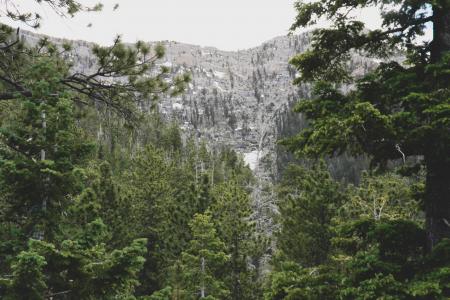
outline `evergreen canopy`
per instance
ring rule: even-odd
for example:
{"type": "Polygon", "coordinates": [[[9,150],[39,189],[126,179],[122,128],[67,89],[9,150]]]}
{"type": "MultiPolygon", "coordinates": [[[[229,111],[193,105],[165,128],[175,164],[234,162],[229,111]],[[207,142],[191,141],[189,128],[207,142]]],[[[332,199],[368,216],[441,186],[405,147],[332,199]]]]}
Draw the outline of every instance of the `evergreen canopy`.
{"type": "Polygon", "coordinates": [[[450,4],[447,0],[431,1],[389,1],[345,1],[323,0],[295,3],[298,14],[291,30],[312,25],[325,18],[332,22],[332,27],[313,30],[311,49],[294,57],[291,62],[300,73],[296,83],[315,82],[311,98],[300,102],[295,110],[306,115],[311,125],[284,143],[298,154],[310,156],[331,155],[347,152],[354,154],[370,154],[375,165],[384,167],[389,160],[401,159],[406,163],[407,157],[420,157],[427,170],[426,189],[424,203],[427,219],[428,243],[430,248],[442,239],[450,237],[450,124],[450,4]],[[354,53],[380,59],[381,63],[361,79],[352,74],[349,61],[354,53]],[[369,30],[364,23],[352,17],[354,9],[378,7],[383,22],[381,29],[369,30]],[[432,41],[421,41],[421,37],[433,27],[432,41]],[[343,83],[352,87],[348,93],[342,92],[343,83]],[[398,56],[403,54],[404,60],[399,62],[398,56]]]}

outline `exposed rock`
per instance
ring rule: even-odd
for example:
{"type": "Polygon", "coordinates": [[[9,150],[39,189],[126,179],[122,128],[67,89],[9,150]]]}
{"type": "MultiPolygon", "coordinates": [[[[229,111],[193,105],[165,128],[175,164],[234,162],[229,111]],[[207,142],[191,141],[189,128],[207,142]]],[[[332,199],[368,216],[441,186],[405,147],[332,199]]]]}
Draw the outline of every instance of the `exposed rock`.
{"type": "MultiPolygon", "coordinates": [[[[309,34],[302,35],[278,37],[264,43],[258,47],[246,50],[231,52],[209,47],[202,47],[175,42],[163,42],[166,49],[166,56],[158,64],[172,69],[173,74],[189,72],[193,78],[187,91],[179,97],[163,97],[158,103],[159,110],[167,119],[176,120],[186,135],[194,135],[200,139],[205,139],[210,145],[215,147],[223,145],[228,146],[241,154],[258,179],[253,193],[255,219],[260,230],[269,232],[273,229],[272,216],[276,209],[272,184],[279,176],[280,167],[289,159],[289,155],[280,153],[276,143],[279,138],[295,133],[306,124],[301,115],[292,113],[292,108],[297,100],[310,94],[309,85],[295,86],[291,83],[297,75],[296,71],[288,62],[291,57],[307,48],[309,43],[309,34]]],[[[95,65],[95,60],[90,50],[91,44],[83,41],[72,41],[74,51],[69,58],[74,64],[74,70],[80,72],[89,72],[95,65]]],[[[350,64],[356,74],[363,74],[374,65],[374,61],[355,55],[350,64]]],[[[32,44],[42,37],[26,32],[22,32],[23,37],[32,44]]],[[[63,43],[61,39],[51,39],[56,43],[63,43]]],[[[343,172],[335,165],[335,172],[343,172]]]]}

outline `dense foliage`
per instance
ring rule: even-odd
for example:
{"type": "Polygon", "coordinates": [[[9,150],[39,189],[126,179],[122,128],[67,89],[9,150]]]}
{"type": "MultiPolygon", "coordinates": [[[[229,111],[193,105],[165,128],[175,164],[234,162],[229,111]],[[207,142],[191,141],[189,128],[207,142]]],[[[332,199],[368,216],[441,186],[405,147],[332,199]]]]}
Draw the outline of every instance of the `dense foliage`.
{"type": "Polygon", "coordinates": [[[426,233],[424,229],[424,215],[420,210],[417,197],[423,182],[423,175],[412,179],[393,173],[383,175],[365,174],[359,186],[341,186],[331,179],[322,165],[310,169],[293,165],[280,185],[280,231],[278,235],[278,249],[272,261],[274,269],[268,278],[265,299],[446,299],[450,294],[450,275],[449,244],[445,239],[428,254],[426,250],[426,233]],[[295,194],[296,187],[306,187],[298,190],[295,194]]]}
{"type": "Polygon", "coordinates": [[[298,15],[292,29],[309,26],[325,18],[331,21],[331,27],[313,30],[311,47],[291,60],[299,72],[296,84],[313,83],[312,96],[299,102],[296,109],[308,118],[309,126],[283,143],[302,158],[328,157],[345,153],[353,155],[368,154],[372,160],[372,171],[365,173],[358,187],[341,185],[324,176],[326,170],[291,167],[280,187],[280,214],[279,249],[273,260],[274,271],[269,275],[265,299],[448,299],[450,295],[450,225],[450,202],[448,197],[450,190],[450,130],[449,99],[450,9],[448,1],[323,1],[297,2],[298,15]],[[380,9],[383,22],[381,29],[368,30],[363,22],[355,18],[354,9],[373,7],[380,9]],[[351,59],[357,54],[376,58],[381,61],[366,75],[353,73],[351,59]],[[423,42],[420,38],[428,26],[433,27],[432,40],[423,42]]]}
{"type": "MultiPolygon", "coordinates": [[[[161,46],[151,49],[143,43],[125,47],[117,38],[111,47],[93,47],[97,62],[92,74],[73,73],[70,63],[70,45],[57,46],[44,39],[35,45],[26,45],[12,29],[2,25],[0,29],[0,239],[0,299],[167,299],[194,299],[199,297],[240,299],[244,292],[253,297],[252,290],[259,282],[251,262],[259,260],[264,250],[254,253],[249,249],[260,249],[261,240],[252,226],[249,193],[253,178],[250,170],[234,151],[224,148],[210,149],[203,141],[181,134],[178,125],[161,119],[157,111],[150,112],[158,95],[162,93],[176,94],[182,90],[190,76],[171,77],[168,68],[155,69],[154,63],[165,54],[161,46]],[[236,224],[242,232],[238,240],[234,239],[232,228],[236,224]],[[199,260],[205,262],[202,269],[198,264],[199,260]],[[139,108],[145,108],[146,115],[142,114],[139,108]],[[224,273],[219,267],[231,271],[224,273]]],[[[45,2],[70,14],[85,9],[75,1],[45,2]]],[[[32,16],[18,12],[7,17],[33,22],[32,16]]]]}
{"type": "MultiPolygon", "coordinates": [[[[230,149],[214,147],[185,133],[150,109],[160,93],[181,93],[190,76],[170,77],[168,68],[154,70],[155,62],[165,54],[161,46],[151,49],[142,43],[127,47],[117,39],[111,47],[94,47],[97,64],[92,74],[75,73],[69,65],[70,45],[55,46],[44,39],[33,46],[25,45],[10,27],[0,26],[0,299],[11,299],[247,299],[446,299],[450,298],[449,179],[449,55],[450,10],[447,2],[375,1],[352,2],[323,0],[297,4],[298,16],[293,28],[312,24],[322,16],[334,21],[333,27],[312,32],[313,47],[291,60],[301,73],[297,83],[315,81],[312,98],[301,101],[296,109],[308,117],[309,127],[285,143],[302,158],[304,163],[287,167],[278,185],[273,241],[257,230],[252,215],[252,173],[239,156],[230,149]],[[334,180],[322,160],[306,160],[343,153],[352,155],[367,154],[372,158],[374,168],[363,173],[357,186],[334,180]],[[384,30],[366,30],[363,23],[351,18],[351,9],[376,5],[383,9],[384,30]],[[347,63],[352,51],[385,59],[370,74],[354,79],[347,63]],[[434,25],[433,43],[420,44],[416,39],[429,21],[434,25]],[[391,52],[407,53],[405,62],[386,61],[391,52]],[[271,265],[260,263],[269,250],[273,250],[271,265]],[[343,93],[343,84],[350,84],[349,93],[343,93]]],[[[73,14],[79,11],[98,10],[102,6],[84,7],[77,1],[45,1],[35,2],[47,4],[62,14],[73,14]]],[[[41,17],[26,12],[6,10],[6,17],[38,26],[41,17]]]]}
{"type": "Polygon", "coordinates": [[[310,127],[300,132],[287,143],[298,154],[307,156],[332,155],[345,152],[371,155],[374,166],[385,169],[389,160],[400,160],[406,163],[409,158],[419,158],[419,164],[426,167],[426,176],[424,200],[428,246],[430,251],[441,239],[450,238],[450,202],[448,198],[450,190],[450,109],[449,79],[450,59],[450,7],[447,0],[437,1],[329,1],[297,2],[298,15],[293,28],[310,26],[325,17],[333,23],[330,28],[317,29],[312,34],[312,45],[309,50],[294,57],[291,62],[300,73],[296,83],[314,82],[314,88],[310,99],[299,102],[297,111],[304,113],[309,120],[310,127]],[[353,74],[348,62],[354,53],[380,59],[381,63],[365,76],[353,74]],[[353,9],[374,7],[380,10],[383,23],[381,29],[369,30],[364,22],[354,18],[353,9]],[[431,40],[421,40],[427,28],[433,27],[431,40]],[[349,84],[353,86],[347,94],[342,91],[343,84],[349,84]]]}
{"type": "Polygon", "coordinates": [[[256,244],[250,241],[257,234],[251,225],[248,190],[253,179],[250,171],[235,152],[225,149],[213,152],[207,149],[205,144],[190,139],[183,143],[178,127],[164,122],[155,114],[142,121],[137,128],[119,130],[126,121],[109,114],[105,111],[76,106],[71,99],[77,95],[58,83],[65,70],[55,59],[38,59],[27,74],[31,77],[39,73],[39,80],[33,81],[29,86],[37,98],[22,98],[2,104],[0,156],[0,176],[1,202],[0,243],[1,269],[0,296],[7,299],[108,299],[147,295],[166,286],[175,291],[180,283],[185,294],[189,293],[194,298],[199,285],[197,277],[205,278],[203,292],[207,297],[230,295],[229,290],[239,292],[250,289],[252,271],[246,261],[256,259],[248,249],[256,244]],[[232,275],[210,271],[216,261],[223,263],[216,266],[233,270],[232,275]],[[182,281],[178,282],[167,274],[180,275],[173,271],[177,266],[182,268],[182,281]],[[195,261],[205,259],[206,270],[198,269],[195,261]],[[235,242],[233,233],[225,228],[239,230],[241,237],[235,242]]]}

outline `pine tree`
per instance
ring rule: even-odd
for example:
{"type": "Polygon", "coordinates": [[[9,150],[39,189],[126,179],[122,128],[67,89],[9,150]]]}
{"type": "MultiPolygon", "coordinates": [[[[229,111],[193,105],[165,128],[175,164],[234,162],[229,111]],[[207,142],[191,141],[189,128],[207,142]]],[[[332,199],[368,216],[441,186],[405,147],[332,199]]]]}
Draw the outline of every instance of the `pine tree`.
{"type": "Polygon", "coordinates": [[[254,255],[253,250],[263,245],[257,245],[257,237],[254,225],[251,219],[251,200],[247,192],[236,182],[231,180],[216,187],[214,193],[216,196],[216,202],[210,209],[219,236],[225,245],[225,251],[230,257],[226,270],[226,277],[225,281],[231,293],[231,299],[252,299],[257,297],[257,287],[258,279],[255,275],[255,270],[251,268],[250,263],[254,255]]]}
{"type": "Polygon", "coordinates": [[[22,251],[17,257],[17,261],[12,266],[13,276],[13,280],[5,282],[9,293],[3,296],[7,299],[15,299],[26,300],[24,299],[36,300],[45,299],[45,292],[47,287],[44,279],[43,268],[46,265],[45,258],[36,253],[31,251],[22,251]]]}
{"type": "MultiPolygon", "coordinates": [[[[91,6],[84,5],[82,2],[74,0],[64,0],[60,1],[52,0],[35,0],[31,2],[35,2],[49,7],[49,8],[54,10],[58,14],[63,16],[67,15],[72,16],[80,12],[85,12],[100,11],[104,5],[101,2],[91,6]]],[[[1,9],[2,13],[1,12],[0,17],[7,17],[10,19],[23,22],[28,25],[34,28],[38,28],[41,24],[42,20],[42,16],[38,13],[31,11],[25,10],[19,6],[16,6],[15,3],[9,3],[14,1],[9,1],[1,4],[5,7],[1,9]],[[14,5],[16,9],[8,9],[9,5],[14,5]]]]}
{"type": "Polygon", "coordinates": [[[172,193],[169,179],[172,172],[171,163],[165,159],[163,150],[150,145],[137,154],[135,158],[132,160],[130,168],[122,179],[125,183],[129,190],[128,192],[133,196],[133,201],[135,206],[134,215],[138,228],[140,228],[140,236],[147,238],[149,242],[145,265],[141,277],[143,284],[140,288],[140,293],[147,295],[164,287],[163,271],[169,264],[169,259],[172,256],[167,246],[164,233],[167,223],[166,217],[169,213],[167,210],[171,202],[172,193]]]}
{"type": "Polygon", "coordinates": [[[6,213],[9,222],[20,227],[24,234],[30,237],[36,233],[38,238],[52,239],[57,233],[57,225],[67,206],[68,199],[66,195],[77,192],[76,166],[85,162],[90,156],[94,148],[81,130],[75,126],[74,109],[72,105],[70,94],[63,90],[58,82],[59,76],[67,70],[52,59],[43,59],[29,68],[28,76],[39,78],[32,86],[36,98],[30,99],[24,99],[17,111],[1,128],[2,146],[0,165],[0,178],[7,205],[10,209],[6,213]],[[59,95],[54,96],[55,92],[59,95]]]}
{"type": "Polygon", "coordinates": [[[225,253],[225,245],[218,237],[210,216],[203,214],[196,214],[190,224],[193,237],[188,248],[181,254],[181,270],[183,279],[184,287],[186,291],[186,299],[224,299],[228,297],[229,293],[222,279],[222,271],[229,258],[225,253]]]}
{"type": "MultiPolygon", "coordinates": [[[[68,299],[109,299],[113,297],[131,297],[138,282],[137,275],[143,264],[147,240],[137,239],[121,249],[111,247],[109,231],[101,219],[102,205],[95,190],[89,184],[87,167],[87,161],[94,156],[93,145],[82,129],[76,126],[74,105],[71,99],[72,95],[58,81],[67,69],[51,58],[44,58],[28,68],[30,78],[36,78],[31,86],[36,99],[22,99],[14,114],[1,122],[0,186],[5,193],[2,199],[7,217],[1,220],[1,236],[13,236],[20,241],[2,241],[0,249],[1,265],[0,296],[9,299],[40,299],[62,295],[68,299]]],[[[105,188],[103,194],[109,194],[105,188]]]]}
{"type": "Polygon", "coordinates": [[[211,194],[210,193],[210,187],[209,178],[208,174],[204,173],[200,175],[200,181],[197,188],[197,196],[196,203],[197,209],[196,209],[198,213],[204,213],[210,206],[213,202],[213,198],[211,194]]]}
{"type": "Polygon", "coordinates": [[[331,249],[332,227],[332,218],[335,216],[337,208],[342,204],[345,199],[342,189],[331,177],[323,164],[321,164],[310,170],[297,165],[290,165],[286,170],[279,187],[279,217],[280,229],[277,234],[278,248],[291,261],[297,262],[304,267],[310,267],[319,265],[327,260],[331,249]]]}
{"type": "MultiPolygon", "coordinates": [[[[94,45],[91,50],[96,59],[95,68],[89,75],[78,72],[66,72],[58,78],[58,83],[66,89],[76,93],[80,96],[70,100],[80,104],[94,104],[98,107],[107,107],[127,121],[134,124],[138,119],[138,104],[147,103],[151,100],[155,100],[161,93],[176,95],[183,91],[190,79],[188,74],[173,77],[169,76],[170,69],[166,67],[156,68],[155,63],[164,56],[164,47],[160,44],[151,49],[148,44],[140,41],[131,47],[124,44],[119,35],[109,47],[94,45]],[[150,70],[156,71],[156,76],[148,76],[150,70]],[[126,80],[109,80],[112,78],[121,78],[126,80]]],[[[54,60],[58,60],[68,67],[72,67],[66,64],[72,54],[72,47],[70,43],[65,43],[58,45],[51,43],[48,38],[43,38],[34,46],[27,45],[20,37],[19,31],[2,24],[0,28],[0,59],[3,63],[0,67],[0,101],[15,101],[23,99],[31,99],[39,97],[29,84],[27,80],[27,67],[34,64],[35,60],[50,57],[54,60]]],[[[11,0],[1,4],[0,17],[21,22],[34,27],[39,26],[42,21],[42,16],[32,11],[22,11],[22,8],[11,0]],[[12,5],[16,9],[9,9],[12,5]]],[[[81,11],[98,11],[102,5],[96,5],[91,7],[83,5],[78,1],[72,0],[57,1],[51,0],[33,1],[48,6],[61,15],[67,14],[73,15],[81,11]]]]}
{"type": "Polygon", "coordinates": [[[94,171],[97,175],[92,185],[98,198],[98,201],[102,208],[98,214],[105,223],[112,235],[111,237],[111,241],[114,246],[122,247],[126,245],[135,238],[139,237],[140,229],[136,220],[136,216],[134,195],[130,195],[130,191],[126,185],[120,186],[118,179],[113,176],[111,165],[107,162],[101,162],[99,166],[94,169],[94,171]]]}
{"type": "Polygon", "coordinates": [[[447,0],[413,2],[407,1],[364,1],[356,3],[344,1],[326,1],[298,2],[296,6],[298,14],[292,29],[310,26],[323,17],[333,22],[331,27],[315,30],[312,34],[311,49],[293,58],[291,62],[301,74],[296,83],[311,81],[316,82],[312,98],[299,103],[296,110],[308,116],[310,126],[286,143],[299,154],[315,156],[323,154],[332,155],[346,151],[356,155],[364,153],[372,156],[374,164],[385,167],[388,160],[405,160],[409,157],[420,156],[426,169],[425,205],[428,247],[430,251],[441,239],[450,238],[450,202],[448,198],[450,191],[450,162],[448,152],[450,145],[449,87],[450,45],[450,5],[447,0]],[[357,52],[383,60],[378,66],[362,78],[354,78],[348,67],[351,54],[357,52]],[[375,8],[380,11],[383,22],[380,29],[367,29],[364,22],[356,20],[351,12],[354,8],[375,8]],[[432,28],[432,40],[428,42],[419,41],[427,28],[432,28]],[[345,95],[340,88],[344,82],[354,87],[345,95]],[[400,53],[406,56],[401,64],[394,59],[400,53]]]}
{"type": "MultiPolygon", "coordinates": [[[[445,240],[435,247],[429,255],[426,251],[425,230],[421,228],[423,221],[414,204],[416,184],[397,175],[371,175],[365,174],[359,188],[351,187],[341,192],[346,192],[339,207],[330,207],[330,215],[327,259],[317,264],[298,263],[294,254],[299,253],[304,257],[304,252],[289,251],[286,245],[298,248],[314,246],[300,234],[294,234],[301,230],[309,234],[311,231],[293,228],[290,239],[290,244],[286,244],[287,235],[278,236],[281,251],[277,252],[272,261],[273,271],[268,278],[265,299],[428,299],[443,299],[449,296],[448,287],[449,256],[443,253],[448,252],[449,243],[445,240]]],[[[320,195],[326,180],[305,180],[298,190],[314,191],[320,195]]],[[[309,225],[314,218],[314,213],[304,221],[304,216],[290,219],[299,223],[309,225]]],[[[318,174],[312,173],[308,176],[321,178],[318,174]]],[[[293,187],[299,186],[294,178],[293,187]]],[[[281,219],[287,213],[281,213],[281,219]]]]}

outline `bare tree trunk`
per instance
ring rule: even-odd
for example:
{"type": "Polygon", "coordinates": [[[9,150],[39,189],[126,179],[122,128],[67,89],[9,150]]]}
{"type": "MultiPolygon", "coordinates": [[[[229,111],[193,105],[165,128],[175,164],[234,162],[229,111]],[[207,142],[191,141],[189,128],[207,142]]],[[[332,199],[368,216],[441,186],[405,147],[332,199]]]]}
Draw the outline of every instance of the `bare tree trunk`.
{"type": "MultiPolygon", "coordinates": [[[[46,176],[44,184],[44,192],[42,204],[42,210],[45,211],[46,211],[47,207],[47,193],[45,189],[47,182],[48,177],[46,176]]],[[[46,116],[46,112],[44,111],[42,111],[42,125],[43,133],[45,136],[47,127],[46,116]]],[[[41,161],[44,161],[46,158],[46,153],[45,149],[41,149],[41,161]]]]}
{"type": "Polygon", "coordinates": [[[214,185],[214,180],[215,164],[215,158],[216,157],[212,156],[212,163],[211,178],[211,186],[213,189],[214,185]]]}
{"type": "Polygon", "coordinates": [[[200,296],[201,298],[205,298],[205,284],[204,280],[205,270],[205,261],[204,257],[201,257],[201,266],[202,280],[201,285],[200,296]]]}
{"type": "MultiPolygon", "coordinates": [[[[41,211],[42,211],[44,215],[47,209],[47,188],[48,180],[47,175],[44,179],[43,186],[43,192],[41,196],[42,198],[41,207],[41,211]]],[[[38,221],[36,225],[37,225],[37,227],[32,237],[38,240],[43,240],[44,238],[45,232],[44,225],[42,224],[38,224],[42,222],[38,221]],[[38,226],[40,225],[44,226],[41,228],[38,226]]],[[[43,110],[41,114],[42,128],[43,134],[45,139],[46,130],[47,128],[46,116],[46,112],[43,110]]],[[[46,160],[46,151],[43,147],[40,152],[40,160],[42,161],[46,160]]]]}

